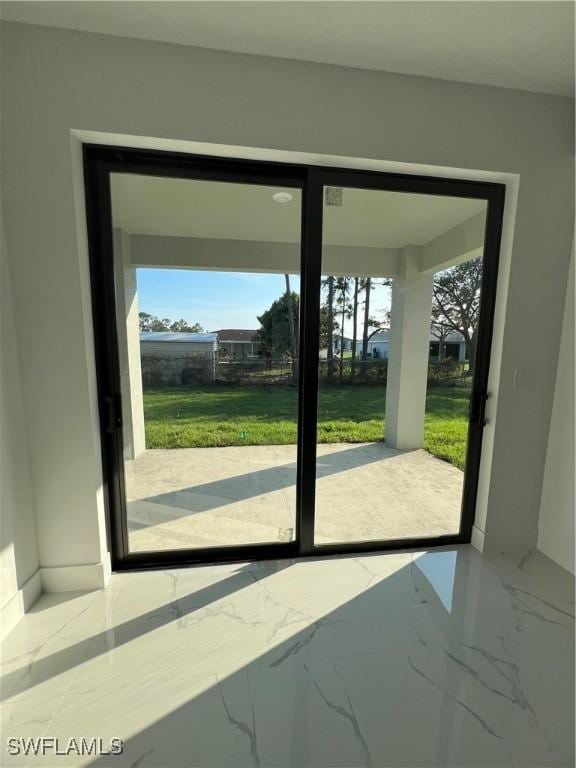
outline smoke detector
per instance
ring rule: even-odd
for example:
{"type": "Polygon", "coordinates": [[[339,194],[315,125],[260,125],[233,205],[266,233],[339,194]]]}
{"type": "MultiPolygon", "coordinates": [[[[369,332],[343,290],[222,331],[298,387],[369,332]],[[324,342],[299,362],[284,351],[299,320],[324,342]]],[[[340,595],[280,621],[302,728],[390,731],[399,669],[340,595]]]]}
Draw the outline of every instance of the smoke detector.
{"type": "Polygon", "coordinates": [[[273,200],[278,203],[283,204],[290,202],[293,198],[292,194],[288,192],[281,191],[273,194],[272,197],[273,200]]]}
{"type": "Polygon", "coordinates": [[[342,207],[343,203],[343,189],[339,187],[333,187],[327,186],[325,189],[325,202],[326,206],[342,207]]]}

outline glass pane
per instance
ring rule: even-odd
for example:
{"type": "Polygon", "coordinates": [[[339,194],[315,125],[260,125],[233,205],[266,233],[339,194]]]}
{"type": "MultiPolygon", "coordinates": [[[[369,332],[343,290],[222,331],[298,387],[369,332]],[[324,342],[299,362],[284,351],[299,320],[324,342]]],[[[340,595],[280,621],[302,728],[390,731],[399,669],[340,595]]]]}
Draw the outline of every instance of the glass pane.
{"type": "Polygon", "coordinates": [[[130,552],[289,542],[294,539],[298,390],[297,385],[300,276],[300,191],[261,186],[116,174],[112,179],[116,293],[121,372],[125,472],[130,552]]]}
{"type": "Polygon", "coordinates": [[[324,544],[432,537],[459,532],[468,425],[468,415],[478,317],[486,201],[361,189],[326,187],[325,191],[322,269],[315,544],[324,544]]]}

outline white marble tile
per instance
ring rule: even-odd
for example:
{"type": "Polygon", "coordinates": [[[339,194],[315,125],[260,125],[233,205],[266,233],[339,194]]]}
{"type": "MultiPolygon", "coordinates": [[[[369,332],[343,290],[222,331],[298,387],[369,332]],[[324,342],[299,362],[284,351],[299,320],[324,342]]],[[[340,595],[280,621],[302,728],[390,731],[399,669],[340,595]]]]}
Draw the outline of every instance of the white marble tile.
{"type": "Polygon", "coordinates": [[[2,765],[99,766],[150,768],[229,766],[440,766],[498,768],[505,766],[572,766],[574,762],[574,588],[566,574],[538,554],[518,561],[484,558],[468,546],[434,551],[230,565],[115,575],[109,590],[71,598],[45,596],[8,637],[3,652],[4,707],[3,738],[36,736],[123,739],[126,747],[122,756],[3,756],[2,765]]]}

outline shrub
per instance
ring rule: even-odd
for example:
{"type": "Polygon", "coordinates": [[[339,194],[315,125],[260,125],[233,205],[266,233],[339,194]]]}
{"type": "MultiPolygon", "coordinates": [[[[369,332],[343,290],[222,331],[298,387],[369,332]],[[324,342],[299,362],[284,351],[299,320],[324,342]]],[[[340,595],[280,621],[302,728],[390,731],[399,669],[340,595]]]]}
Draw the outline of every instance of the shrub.
{"type": "Polygon", "coordinates": [[[387,380],[387,359],[371,359],[364,361],[357,359],[345,358],[343,361],[336,357],[332,362],[332,376],[329,375],[329,362],[324,359],[320,361],[319,368],[319,374],[320,380],[324,383],[347,383],[351,384],[355,383],[362,384],[368,383],[381,384],[386,384],[387,380]]]}
{"type": "Polygon", "coordinates": [[[455,383],[462,377],[463,372],[463,368],[462,364],[452,358],[447,358],[442,361],[435,363],[429,363],[428,368],[428,386],[444,386],[448,384],[455,383]]]}

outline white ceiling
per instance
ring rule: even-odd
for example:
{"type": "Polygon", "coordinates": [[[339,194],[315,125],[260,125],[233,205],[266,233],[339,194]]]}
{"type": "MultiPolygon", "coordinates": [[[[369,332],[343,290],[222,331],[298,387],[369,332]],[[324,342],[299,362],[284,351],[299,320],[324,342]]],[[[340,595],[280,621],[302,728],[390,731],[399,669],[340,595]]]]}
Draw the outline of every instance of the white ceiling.
{"type": "Polygon", "coordinates": [[[171,2],[126,2],[122,0],[111,2],[2,2],[3,19],[224,50],[410,74],[569,96],[574,96],[574,3],[570,1],[461,1],[315,2],[171,2]]]}
{"type": "MultiPolygon", "coordinates": [[[[284,242],[299,242],[301,215],[299,190],[290,190],[294,196],[292,202],[280,204],[273,201],[272,195],[281,188],[226,183],[150,177],[126,174],[112,174],[112,203],[114,224],[132,234],[138,234],[284,242]]],[[[343,207],[324,207],[325,233],[324,242],[329,245],[384,247],[395,248],[410,244],[420,245],[425,243],[486,208],[485,201],[369,190],[343,189],[343,207]]]]}

